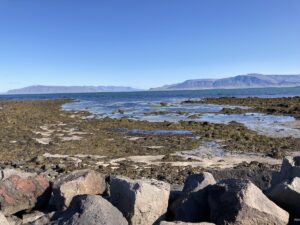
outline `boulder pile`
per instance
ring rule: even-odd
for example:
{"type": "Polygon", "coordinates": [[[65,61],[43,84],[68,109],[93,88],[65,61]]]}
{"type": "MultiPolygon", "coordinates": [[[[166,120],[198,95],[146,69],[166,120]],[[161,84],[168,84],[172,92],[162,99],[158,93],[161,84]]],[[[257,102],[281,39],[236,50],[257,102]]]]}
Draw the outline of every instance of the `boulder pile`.
{"type": "Polygon", "coordinates": [[[119,176],[109,177],[92,170],[80,170],[62,175],[53,181],[49,181],[43,176],[14,169],[5,169],[0,172],[0,225],[118,225],[185,225],[210,224],[223,225],[227,224],[234,225],[277,225],[296,224],[300,217],[300,157],[288,157],[283,160],[281,171],[273,175],[271,188],[265,190],[261,190],[249,180],[233,179],[227,179],[216,182],[212,174],[205,172],[191,175],[187,178],[183,188],[161,181],[150,179],[133,180],[128,178],[119,176]]]}

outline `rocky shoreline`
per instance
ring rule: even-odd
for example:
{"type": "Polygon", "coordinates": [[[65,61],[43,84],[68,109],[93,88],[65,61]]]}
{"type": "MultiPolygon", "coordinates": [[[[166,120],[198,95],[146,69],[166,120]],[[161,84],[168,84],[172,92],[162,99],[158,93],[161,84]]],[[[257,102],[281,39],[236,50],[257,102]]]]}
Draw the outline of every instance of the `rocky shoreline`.
{"type": "MultiPolygon", "coordinates": [[[[238,123],[220,124],[204,122],[182,121],[177,123],[137,121],[128,119],[94,118],[84,111],[61,111],[61,106],[71,100],[46,100],[44,101],[0,101],[0,169],[1,173],[0,190],[0,201],[1,207],[0,224],[29,224],[33,225],[56,224],[173,224],[207,223],[218,224],[295,224],[300,216],[297,210],[298,186],[299,153],[300,139],[291,137],[274,138],[259,134],[238,123]],[[287,155],[292,156],[285,158],[281,167],[282,159],[287,155]]],[[[241,100],[234,100],[237,105],[253,104],[261,113],[274,105],[275,111],[269,110],[270,114],[283,114],[291,112],[297,117],[298,98],[268,100],[262,107],[261,99],[241,100]],[[287,101],[286,105],[281,105],[282,101],[287,101]]],[[[225,105],[230,99],[216,100],[225,105]]]]}
{"type": "Polygon", "coordinates": [[[40,174],[30,173],[17,169],[1,169],[0,192],[0,225],[61,225],[65,224],[80,225],[106,224],[115,225],[129,224],[136,225],[147,225],[158,224],[162,225],[181,224],[214,224],[218,225],[227,224],[246,225],[253,224],[296,224],[300,216],[299,204],[300,200],[300,157],[286,157],[283,161],[280,171],[272,174],[271,186],[263,190],[260,189],[248,179],[224,179],[217,182],[211,173],[203,172],[191,175],[187,177],[183,186],[175,186],[165,182],[153,179],[132,179],[122,176],[107,176],[93,170],[85,169],[63,174],[51,181],[40,174]]]}

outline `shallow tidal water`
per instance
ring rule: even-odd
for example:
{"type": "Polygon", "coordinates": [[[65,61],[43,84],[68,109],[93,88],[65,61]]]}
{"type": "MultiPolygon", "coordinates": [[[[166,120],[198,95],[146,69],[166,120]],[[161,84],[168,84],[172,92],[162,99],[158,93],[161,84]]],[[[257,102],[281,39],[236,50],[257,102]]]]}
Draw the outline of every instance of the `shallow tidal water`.
{"type": "Polygon", "coordinates": [[[182,101],[189,99],[200,99],[206,97],[261,97],[265,98],[295,96],[300,96],[300,87],[296,88],[271,88],[249,89],[219,90],[180,91],[150,92],[105,93],[64,94],[21,95],[1,95],[0,99],[11,100],[57,99],[65,98],[77,100],[76,102],[68,103],[61,108],[65,110],[79,111],[84,110],[91,113],[92,117],[103,118],[107,117],[114,118],[129,118],[135,120],[143,120],[153,122],[159,122],[163,121],[176,122],[183,120],[188,121],[205,121],[213,123],[229,123],[233,121],[244,124],[248,128],[264,135],[279,137],[300,137],[300,130],[288,127],[284,123],[296,121],[293,117],[287,116],[276,116],[257,113],[234,114],[228,115],[219,113],[224,107],[229,108],[234,108],[238,106],[228,106],[208,104],[181,104],[182,101]]]}
{"type": "MultiPolygon", "coordinates": [[[[268,115],[260,113],[229,114],[224,114],[218,113],[224,108],[245,108],[247,107],[209,104],[182,104],[182,101],[187,99],[175,97],[174,98],[162,99],[159,101],[155,100],[137,101],[136,100],[130,101],[107,102],[82,100],[78,102],[65,104],[63,107],[64,110],[86,110],[92,113],[92,117],[101,118],[109,117],[110,118],[127,118],[135,120],[154,122],[161,122],[166,121],[171,122],[188,121],[192,121],[216,123],[220,123],[227,124],[231,122],[237,122],[243,124],[248,128],[257,132],[260,134],[275,137],[291,137],[300,138],[300,130],[288,127],[284,124],[286,123],[295,121],[295,118],[290,116],[280,116],[268,115]]],[[[153,131],[158,133],[161,131],[153,131]]],[[[200,98],[194,98],[198,100],[200,98]]]]}

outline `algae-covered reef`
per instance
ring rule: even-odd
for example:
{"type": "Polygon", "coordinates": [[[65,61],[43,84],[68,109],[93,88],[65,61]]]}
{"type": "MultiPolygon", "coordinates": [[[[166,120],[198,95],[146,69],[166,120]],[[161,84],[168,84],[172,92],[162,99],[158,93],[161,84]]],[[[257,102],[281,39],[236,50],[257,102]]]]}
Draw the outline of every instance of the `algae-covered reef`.
{"type": "Polygon", "coordinates": [[[166,180],[173,183],[182,183],[188,174],[196,173],[204,169],[212,171],[221,178],[233,173],[238,177],[250,176],[250,178],[260,180],[262,176],[270,177],[271,171],[277,168],[275,158],[281,158],[285,155],[299,150],[300,140],[296,138],[274,138],[260,135],[241,124],[233,122],[228,124],[217,124],[205,122],[181,121],[177,123],[167,122],[152,122],[132,120],[124,118],[118,119],[104,118],[100,119],[92,118],[89,113],[84,111],[76,112],[61,110],[62,105],[72,100],[45,100],[41,101],[0,101],[0,167],[8,167],[19,168],[40,173],[49,173],[55,176],[60,173],[85,168],[91,168],[107,174],[124,175],[134,178],[139,177],[145,177],[166,180]],[[216,143],[228,156],[224,158],[218,156],[210,155],[203,157],[193,158],[193,151],[191,156],[183,157],[177,153],[194,150],[210,142],[216,143]],[[242,163],[244,159],[248,162],[261,161],[254,164],[242,163]],[[270,171],[265,173],[248,173],[251,171],[270,171]],[[246,155],[250,153],[259,155],[252,158],[246,155]],[[234,155],[237,152],[244,155],[234,155]]]}
{"type": "MultiPolygon", "coordinates": [[[[225,113],[234,113],[255,112],[260,112],[268,114],[277,115],[287,115],[292,116],[300,120],[300,97],[293,97],[271,98],[263,98],[251,97],[247,98],[225,97],[219,98],[207,98],[200,102],[203,104],[218,104],[227,105],[246,106],[251,108],[245,109],[236,108],[234,109],[224,108],[222,112],[225,113]]],[[[197,101],[192,102],[196,103],[197,101]]]]}
{"type": "MultiPolygon", "coordinates": [[[[178,123],[137,121],[126,119],[112,119],[108,118],[100,119],[87,119],[88,112],[70,112],[61,110],[61,105],[69,101],[67,100],[46,100],[44,101],[4,101],[0,102],[0,124],[1,128],[0,133],[0,153],[2,159],[27,158],[46,152],[64,154],[93,154],[118,157],[121,156],[136,155],[169,154],[178,151],[194,149],[204,141],[211,140],[217,140],[227,151],[259,152],[279,157],[287,151],[298,151],[300,144],[299,139],[291,138],[273,138],[260,135],[238,123],[222,124],[215,124],[204,122],[183,121],[178,123]],[[164,135],[146,134],[137,134],[124,132],[120,132],[120,128],[130,130],[134,129],[147,130],[180,130],[191,131],[193,135],[184,135],[168,134],[164,135]]],[[[221,99],[217,99],[215,103],[221,102],[221,99]]],[[[296,98],[292,102],[295,102],[300,99],[296,98]]],[[[259,102],[265,100],[255,99],[259,102]]],[[[239,102],[237,99],[234,104],[239,102]]],[[[245,102],[240,104],[247,105],[245,102]]]]}

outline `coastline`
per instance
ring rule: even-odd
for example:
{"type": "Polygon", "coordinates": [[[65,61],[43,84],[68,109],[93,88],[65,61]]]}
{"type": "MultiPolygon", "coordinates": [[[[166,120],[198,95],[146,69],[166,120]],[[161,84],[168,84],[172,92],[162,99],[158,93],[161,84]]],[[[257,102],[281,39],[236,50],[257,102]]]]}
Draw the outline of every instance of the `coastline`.
{"type": "MultiPolygon", "coordinates": [[[[215,124],[204,122],[193,122],[183,121],[178,123],[135,121],[127,119],[99,119],[89,118],[89,113],[83,111],[79,112],[63,111],[60,107],[71,100],[36,100],[34,101],[0,101],[1,128],[1,152],[2,164],[40,173],[50,173],[49,177],[79,169],[90,168],[106,174],[123,175],[133,178],[145,177],[165,180],[171,183],[182,183],[187,175],[201,171],[211,171],[216,177],[223,178],[230,174],[237,177],[248,176],[249,171],[266,171],[263,175],[270,177],[272,172],[279,169],[280,160],[286,155],[293,154],[298,151],[299,139],[291,138],[273,138],[260,135],[238,123],[222,124],[215,124]],[[119,128],[130,130],[134,129],[147,130],[188,131],[193,134],[166,134],[162,135],[125,132],[119,128]],[[225,153],[221,156],[216,154],[215,148],[220,148],[225,153]],[[213,143],[212,146],[207,147],[207,143],[213,143]]],[[[252,172],[252,178],[259,184],[262,174],[252,172]]]]}

